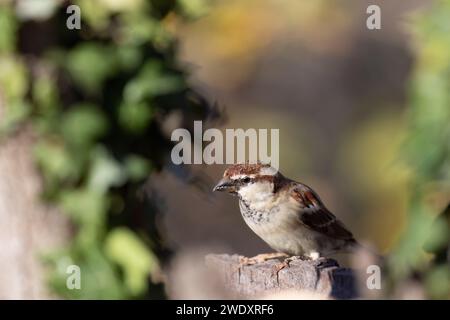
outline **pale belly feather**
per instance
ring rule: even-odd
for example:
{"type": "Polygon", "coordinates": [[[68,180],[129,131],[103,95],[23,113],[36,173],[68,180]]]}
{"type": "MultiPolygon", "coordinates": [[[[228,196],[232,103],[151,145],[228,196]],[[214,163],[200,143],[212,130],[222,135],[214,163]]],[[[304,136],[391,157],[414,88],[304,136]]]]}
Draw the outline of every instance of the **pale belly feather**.
{"type": "Polygon", "coordinates": [[[326,254],[333,250],[329,247],[329,241],[325,241],[324,236],[304,226],[297,218],[291,216],[298,214],[291,208],[285,208],[278,206],[266,212],[254,211],[241,202],[240,205],[241,212],[245,222],[251,229],[271,247],[277,251],[292,255],[309,255],[314,252],[326,254]]]}

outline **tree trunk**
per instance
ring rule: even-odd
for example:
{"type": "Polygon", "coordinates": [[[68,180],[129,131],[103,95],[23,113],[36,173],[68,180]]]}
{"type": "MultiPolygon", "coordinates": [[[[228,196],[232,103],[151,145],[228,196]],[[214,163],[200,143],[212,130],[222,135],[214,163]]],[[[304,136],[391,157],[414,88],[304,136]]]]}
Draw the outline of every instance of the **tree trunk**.
{"type": "Polygon", "coordinates": [[[69,232],[67,219],[54,209],[44,206],[39,199],[41,188],[40,178],[33,164],[33,139],[29,131],[25,130],[0,142],[0,299],[44,299],[53,297],[47,288],[45,281],[45,271],[39,260],[39,254],[47,252],[64,242],[69,232]]]}

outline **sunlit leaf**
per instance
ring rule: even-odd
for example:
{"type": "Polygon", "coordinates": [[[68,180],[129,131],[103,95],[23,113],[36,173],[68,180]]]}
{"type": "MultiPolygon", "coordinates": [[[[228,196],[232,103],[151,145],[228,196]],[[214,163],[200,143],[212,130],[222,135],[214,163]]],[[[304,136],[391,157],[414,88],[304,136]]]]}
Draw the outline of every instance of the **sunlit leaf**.
{"type": "Polygon", "coordinates": [[[16,99],[23,98],[28,89],[28,72],[26,67],[21,60],[13,56],[3,56],[0,60],[0,89],[2,94],[7,101],[11,101],[16,99]]]}
{"type": "Polygon", "coordinates": [[[55,265],[55,271],[51,276],[49,280],[51,287],[63,297],[71,299],[123,299],[127,297],[127,293],[126,289],[122,284],[118,272],[112,265],[98,247],[92,246],[89,251],[85,251],[83,255],[76,254],[72,256],[67,252],[58,255],[48,256],[45,258],[46,262],[55,265]],[[80,271],[80,289],[70,290],[66,284],[68,278],[71,274],[67,272],[70,265],[78,266],[80,271]]]}
{"type": "Polygon", "coordinates": [[[13,12],[12,8],[8,6],[1,6],[0,9],[0,53],[12,52],[15,47],[16,43],[16,35],[17,23],[15,18],[13,12]]]}
{"type": "Polygon", "coordinates": [[[114,159],[104,148],[98,148],[92,155],[93,159],[90,173],[88,183],[89,188],[98,192],[106,192],[110,187],[114,186],[118,186],[122,184],[126,181],[126,174],[121,167],[119,162],[114,159]]]}
{"type": "Polygon", "coordinates": [[[83,226],[83,228],[78,231],[77,239],[81,245],[88,246],[99,240],[104,231],[104,223],[105,216],[108,206],[107,198],[101,193],[86,189],[81,189],[79,190],[67,190],[62,193],[60,202],[63,210],[70,215],[75,222],[83,226]]]}
{"type": "Polygon", "coordinates": [[[56,9],[59,4],[59,0],[22,0],[17,2],[16,12],[19,17],[24,20],[44,20],[50,18],[53,13],[54,13],[56,9]]]}
{"type": "Polygon", "coordinates": [[[197,18],[207,13],[209,9],[209,4],[207,0],[180,0],[179,3],[184,13],[190,17],[195,18],[197,18]]]}
{"type": "Polygon", "coordinates": [[[155,271],[158,266],[157,261],[155,257],[135,234],[128,229],[124,228],[116,228],[115,230],[111,231],[106,240],[105,245],[105,251],[108,256],[119,265],[122,267],[125,277],[125,283],[134,296],[140,294],[146,289],[146,283],[151,272],[155,271]]]}

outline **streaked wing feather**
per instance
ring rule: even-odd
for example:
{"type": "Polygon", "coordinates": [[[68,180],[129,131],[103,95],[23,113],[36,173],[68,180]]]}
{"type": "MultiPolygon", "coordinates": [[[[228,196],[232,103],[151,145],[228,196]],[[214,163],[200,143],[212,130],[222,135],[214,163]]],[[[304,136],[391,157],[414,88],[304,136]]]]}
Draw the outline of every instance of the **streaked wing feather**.
{"type": "Polygon", "coordinates": [[[332,238],[347,240],[352,240],[353,236],[351,232],[346,229],[342,222],[341,222],[323,205],[319,197],[315,193],[314,191],[305,185],[297,183],[293,190],[292,189],[293,196],[300,204],[302,208],[301,213],[299,216],[301,222],[308,227],[313,230],[326,235],[332,238]]]}

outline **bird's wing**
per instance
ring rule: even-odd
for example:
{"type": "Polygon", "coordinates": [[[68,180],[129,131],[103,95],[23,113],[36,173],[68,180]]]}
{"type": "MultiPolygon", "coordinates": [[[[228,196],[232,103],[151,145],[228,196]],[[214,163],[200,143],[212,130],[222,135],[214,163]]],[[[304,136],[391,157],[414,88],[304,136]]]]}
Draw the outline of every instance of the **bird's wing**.
{"type": "Polygon", "coordinates": [[[318,196],[312,189],[305,185],[298,183],[297,182],[291,192],[294,199],[299,202],[300,206],[299,218],[302,223],[309,228],[320,233],[336,239],[349,240],[353,240],[353,236],[351,232],[347,230],[345,226],[322,204],[322,202],[318,196]]]}

